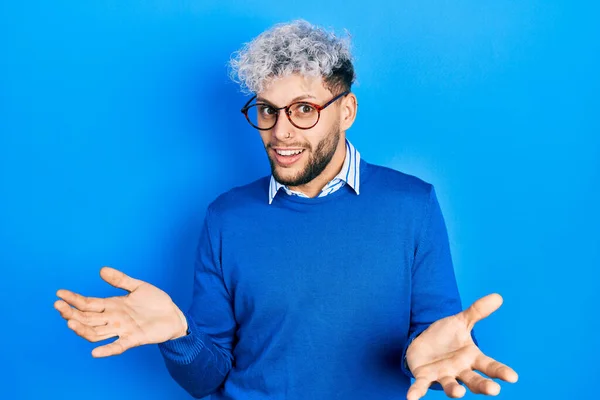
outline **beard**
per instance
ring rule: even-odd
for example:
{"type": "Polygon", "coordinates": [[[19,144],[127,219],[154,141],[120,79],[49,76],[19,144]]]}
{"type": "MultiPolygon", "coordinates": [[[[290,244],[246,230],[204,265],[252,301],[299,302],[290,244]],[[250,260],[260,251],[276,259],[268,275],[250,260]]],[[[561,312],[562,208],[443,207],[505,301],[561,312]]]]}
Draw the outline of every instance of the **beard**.
{"type": "Polygon", "coordinates": [[[291,187],[300,186],[306,184],[314,179],[322,173],[329,163],[335,154],[340,137],[340,125],[338,122],[325,137],[325,138],[318,143],[314,153],[310,147],[305,150],[309,153],[309,158],[306,166],[303,170],[298,172],[295,176],[286,178],[280,175],[276,167],[276,161],[269,157],[272,173],[275,179],[282,184],[291,187]]]}

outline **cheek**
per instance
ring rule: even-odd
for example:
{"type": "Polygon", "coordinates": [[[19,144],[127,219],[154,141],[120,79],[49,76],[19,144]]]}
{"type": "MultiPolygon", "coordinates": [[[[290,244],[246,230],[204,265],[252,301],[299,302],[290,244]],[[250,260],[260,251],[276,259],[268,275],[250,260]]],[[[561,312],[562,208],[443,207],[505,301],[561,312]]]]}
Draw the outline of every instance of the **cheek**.
{"type": "Polygon", "coordinates": [[[313,152],[317,150],[320,146],[324,146],[328,147],[329,144],[334,140],[334,136],[335,132],[328,126],[321,126],[319,130],[314,131],[312,135],[308,139],[310,144],[310,148],[313,152]]]}
{"type": "Polygon", "coordinates": [[[270,144],[270,135],[266,132],[268,131],[259,131],[262,142],[265,147],[269,144],[270,144]]]}

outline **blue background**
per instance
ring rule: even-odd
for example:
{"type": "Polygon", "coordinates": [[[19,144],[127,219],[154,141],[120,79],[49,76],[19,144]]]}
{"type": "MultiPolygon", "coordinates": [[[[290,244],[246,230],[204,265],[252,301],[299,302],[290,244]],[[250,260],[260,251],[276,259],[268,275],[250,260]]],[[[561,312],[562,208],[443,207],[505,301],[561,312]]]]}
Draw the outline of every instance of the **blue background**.
{"type": "MultiPolygon", "coordinates": [[[[188,399],[187,395],[169,376],[156,346],[138,347],[118,357],[92,359],[90,352],[96,346],[76,336],[53,308],[56,289],[67,288],[93,297],[122,294],[99,279],[100,266],[110,265],[165,289],[183,309],[191,300],[192,255],[206,206],[217,194],[270,172],[258,133],[249,127],[238,110],[247,99],[228,78],[226,65],[231,53],[272,24],[300,17],[353,35],[358,83],[354,89],[360,104],[357,121],[347,135],[366,160],[414,174],[435,185],[448,227],[458,281],[465,307],[483,295],[498,291],[506,299],[501,309],[476,326],[484,352],[514,367],[521,376],[517,385],[502,384],[501,399],[596,399],[600,354],[596,331],[600,254],[600,122],[600,33],[595,2],[543,1],[370,1],[311,2],[133,1],[60,2],[6,1],[0,3],[0,262],[2,399],[188,399]]],[[[444,393],[429,393],[427,398],[442,399],[444,393]]]]}

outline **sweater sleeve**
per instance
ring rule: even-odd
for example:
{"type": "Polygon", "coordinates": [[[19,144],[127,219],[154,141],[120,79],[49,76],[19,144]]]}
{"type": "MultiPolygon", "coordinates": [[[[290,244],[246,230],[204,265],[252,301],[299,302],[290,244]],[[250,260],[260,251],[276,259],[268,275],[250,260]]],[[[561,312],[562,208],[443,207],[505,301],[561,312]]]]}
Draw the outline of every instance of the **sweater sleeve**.
{"type": "MultiPolygon", "coordinates": [[[[462,307],[454,271],[446,226],[434,188],[431,184],[421,228],[417,238],[412,269],[411,300],[411,316],[408,339],[404,348],[402,367],[403,372],[411,378],[415,378],[406,364],[406,352],[411,342],[434,322],[438,320],[462,311],[462,307]]],[[[430,388],[436,390],[442,390],[442,386],[438,382],[434,382],[430,388]]],[[[472,337],[477,344],[473,330],[472,337]]]]}
{"type": "Polygon", "coordinates": [[[232,366],[232,350],[236,326],[231,299],[224,282],[220,260],[220,241],[213,228],[210,206],[205,217],[197,249],[194,270],[194,279],[192,303],[188,311],[184,312],[188,325],[188,335],[159,344],[158,346],[170,375],[184,389],[195,398],[202,398],[216,391],[223,383],[232,366]]]}

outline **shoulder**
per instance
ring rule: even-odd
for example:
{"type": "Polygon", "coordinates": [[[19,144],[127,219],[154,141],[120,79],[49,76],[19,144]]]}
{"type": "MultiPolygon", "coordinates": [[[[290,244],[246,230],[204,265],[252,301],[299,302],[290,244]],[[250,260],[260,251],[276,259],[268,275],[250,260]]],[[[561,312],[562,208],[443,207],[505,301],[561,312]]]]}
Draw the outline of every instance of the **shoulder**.
{"type": "Polygon", "coordinates": [[[369,171],[364,183],[360,184],[367,189],[372,190],[382,195],[388,195],[398,199],[427,203],[434,189],[433,185],[419,177],[388,167],[365,162],[369,171]]]}
{"type": "Polygon", "coordinates": [[[210,215],[219,216],[230,215],[240,211],[249,210],[255,210],[260,207],[268,204],[268,191],[270,176],[264,176],[247,184],[236,186],[220,194],[209,203],[207,211],[210,215]]]}
{"type": "Polygon", "coordinates": [[[414,238],[418,237],[424,223],[429,219],[432,212],[441,213],[437,200],[434,185],[414,175],[387,167],[378,165],[370,164],[368,176],[365,182],[365,190],[361,189],[361,194],[368,196],[371,204],[377,204],[377,208],[385,210],[386,218],[397,221],[412,233],[414,238]]]}

